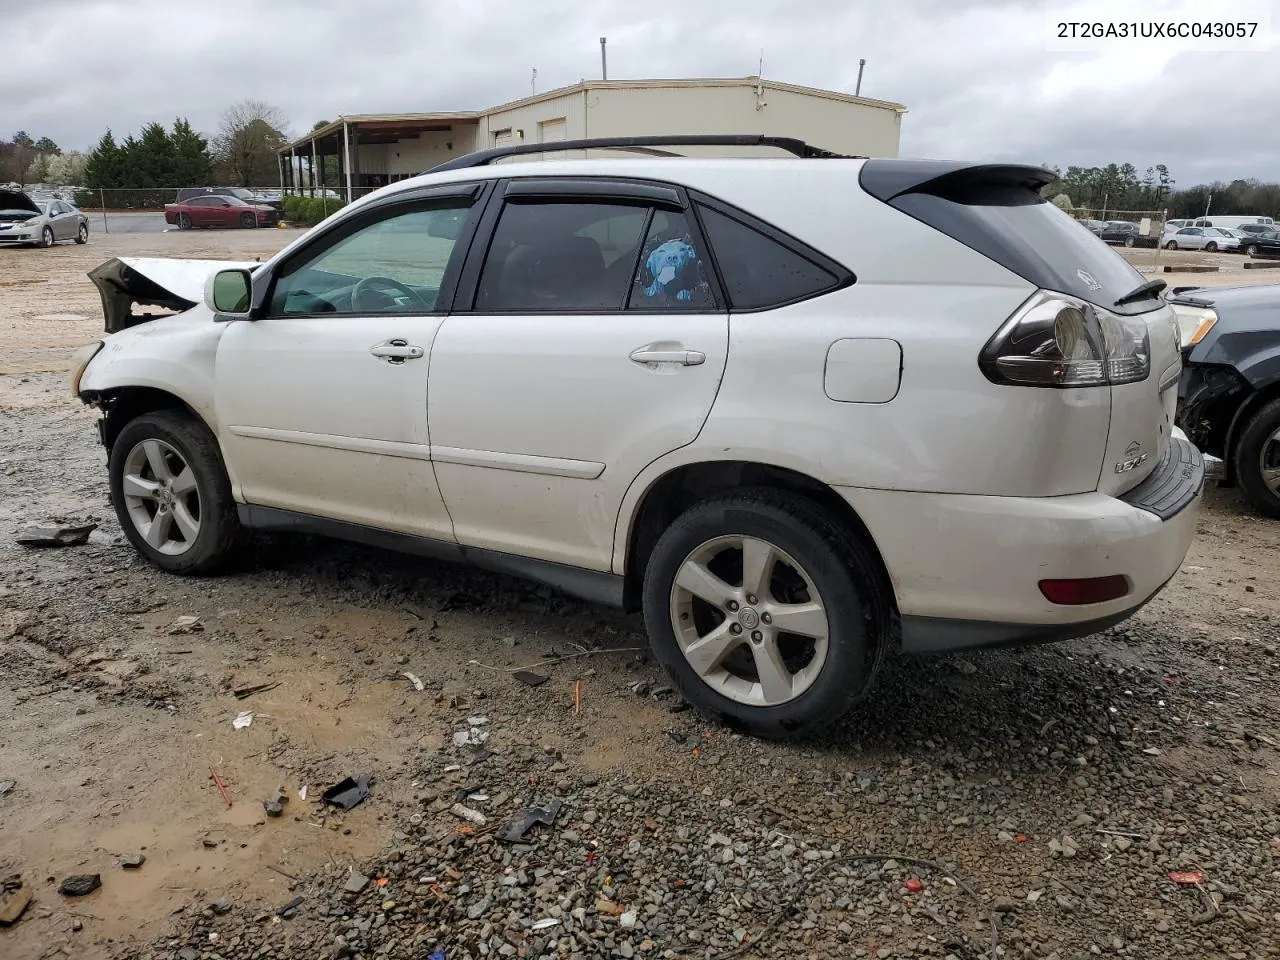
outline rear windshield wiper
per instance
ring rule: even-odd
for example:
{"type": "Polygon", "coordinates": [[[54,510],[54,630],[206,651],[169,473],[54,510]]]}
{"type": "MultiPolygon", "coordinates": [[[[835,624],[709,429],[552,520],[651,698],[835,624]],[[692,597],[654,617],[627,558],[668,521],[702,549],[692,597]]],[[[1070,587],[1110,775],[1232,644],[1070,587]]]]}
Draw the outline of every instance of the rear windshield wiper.
{"type": "Polygon", "coordinates": [[[1113,306],[1119,307],[1158,295],[1167,285],[1166,281],[1157,279],[1142,284],[1116,301],[1113,306]]]}

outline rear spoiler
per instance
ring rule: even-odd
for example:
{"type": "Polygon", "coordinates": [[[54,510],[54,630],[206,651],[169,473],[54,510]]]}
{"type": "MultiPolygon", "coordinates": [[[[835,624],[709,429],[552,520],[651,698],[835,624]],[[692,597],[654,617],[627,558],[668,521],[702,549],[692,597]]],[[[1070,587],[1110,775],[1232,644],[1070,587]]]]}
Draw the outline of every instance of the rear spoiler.
{"type": "Polygon", "coordinates": [[[860,173],[860,184],[866,192],[886,203],[906,194],[925,193],[957,199],[983,193],[993,189],[1003,191],[1020,188],[1036,192],[1058,179],[1057,175],[1044,168],[1010,164],[981,164],[953,161],[907,160],[876,158],[863,163],[860,173]]]}

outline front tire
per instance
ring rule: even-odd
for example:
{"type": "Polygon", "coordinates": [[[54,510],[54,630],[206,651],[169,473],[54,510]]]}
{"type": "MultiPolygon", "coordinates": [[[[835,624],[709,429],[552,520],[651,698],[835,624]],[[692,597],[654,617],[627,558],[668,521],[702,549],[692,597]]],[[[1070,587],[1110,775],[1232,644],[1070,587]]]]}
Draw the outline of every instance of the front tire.
{"type": "Polygon", "coordinates": [[[1179,248],[1176,241],[1169,240],[1165,245],[1165,249],[1170,250],[1175,250],[1179,248]]]}
{"type": "Polygon", "coordinates": [[[161,569],[180,574],[207,573],[226,561],[233,552],[241,532],[227,474],[215,438],[203,423],[188,413],[166,409],[138,417],[123,428],[112,446],[109,465],[111,496],[122,529],[137,551],[161,569]]]}
{"type": "Polygon", "coordinates": [[[1216,252],[1218,248],[1216,242],[1208,242],[1204,248],[1206,252],[1216,252]]]}
{"type": "Polygon", "coordinates": [[[1125,238],[1124,242],[1124,246],[1130,248],[1134,247],[1136,242],[1134,238],[1131,236],[1125,238]]]}
{"type": "Polygon", "coordinates": [[[76,242],[79,246],[88,243],[89,231],[87,224],[81,223],[77,231],[76,242]]]}
{"type": "Polygon", "coordinates": [[[179,230],[189,230],[192,226],[192,221],[188,215],[184,213],[180,213],[177,218],[177,225],[179,230]]]}
{"type": "Polygon", "coordinates": [[[257,224],[256,215],[247,213],[240,216],[240,224],[242,228],[255,228],[257,224]]]}
{"type": "Polygon", "coordinates": [[[55,237],[53,229],[49,226],[45,226],[42,231],[40,246],[44,248],[48,248],[53,246],[55,242],[55,237]]]}
{"type": "Polygon", "coordinates": [[[1280,400],[1273,400],[1265,405],[1251,417],[1242,430],[1235,452],[1235,468],[1237,480],[1248,501],[1259,513],[1280,520],[1280,400]]]}
{"type": "Polygon", "coordinates": [[[1259,248],[1255,245],[1250,244],[1245,250],[1246,255],[1252,258],[1257,256],[1259,248]]]}
{"type": "Polygon", "coordinates": [[[834,722],[870,687],[886,651],[890,615],[886,590],[868,549],[814,502],[787,492],[759,488],[716,497],[693,506],[675,520],[658,541],[648,562],[643,588],[644,619],[654,652],[686,699],[708,717],[761,737],[790,737],[818,730],[834,722]]]}

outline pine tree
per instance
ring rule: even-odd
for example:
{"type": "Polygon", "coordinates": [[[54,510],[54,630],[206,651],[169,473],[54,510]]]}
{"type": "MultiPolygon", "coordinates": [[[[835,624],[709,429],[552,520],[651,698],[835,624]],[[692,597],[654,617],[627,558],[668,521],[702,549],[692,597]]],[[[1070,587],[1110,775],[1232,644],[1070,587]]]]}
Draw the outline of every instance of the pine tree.
{"type": "Polygon", "coordinates": [[[175,120],[170,138],[173,147],[174,161],[174,177],[176,186],[203,186],[213,182],[212,160],[208,148],[207,140],[193,129],[185,118],[179,118],[175,120]]]}
{"type": "Polygon", "coordinates": [[[109,128],[89,155],[85,166],[84,183],[87,188],[96,190],[117,188],[123,185],[123,165],[124,157],[109,128]]]}

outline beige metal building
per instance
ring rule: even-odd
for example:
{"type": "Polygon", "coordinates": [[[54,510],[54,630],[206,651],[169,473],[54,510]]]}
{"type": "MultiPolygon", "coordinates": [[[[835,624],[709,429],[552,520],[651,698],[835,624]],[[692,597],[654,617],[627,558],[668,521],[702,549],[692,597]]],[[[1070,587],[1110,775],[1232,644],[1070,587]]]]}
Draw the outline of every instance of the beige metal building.
{"type": "Polygon", "coordinates": [[[735,79],[631,80],[589,80],[481,111],[392,115],[346,115],[294,141],[280,151],[281,183],[286,190],[310,192],[326,187],[339,190],[348,198],[390,182],[419,174],[460,154],[511,143],[544,143],[600,137],[690,134],[760,134],[794,137],[838,153],[893,157],[898,153],[903,105],[837,92],[748,77],[735,79]]]}

